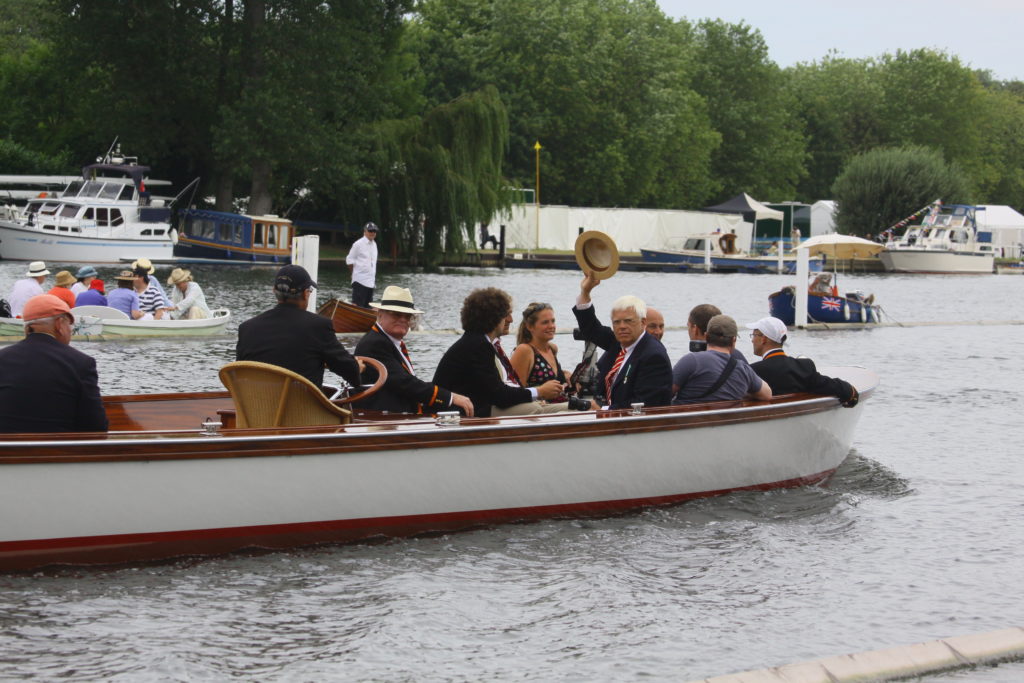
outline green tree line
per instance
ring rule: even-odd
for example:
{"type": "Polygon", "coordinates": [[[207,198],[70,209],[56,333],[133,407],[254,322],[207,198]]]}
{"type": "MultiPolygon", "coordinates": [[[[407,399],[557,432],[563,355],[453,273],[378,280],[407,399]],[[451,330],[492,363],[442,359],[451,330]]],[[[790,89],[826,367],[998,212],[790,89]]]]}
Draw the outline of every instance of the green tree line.
{"type": "MultiPolygon", "coordinates": [[[[535,142],[540,141],[541,201],[548,204],[693,209],[745,192],[765,201],[816,201],[849,187],[835,183],[852,164],[871,152],[908,150],[954,170],[962,201],[1024,206],[1024,83],[998,81],[943,51],[909,49],[868,59],[848,59],[832,54],[785,70],[772,62],[757,27],[720,21],[673,20],[652,0],[5,0],[0,15],[0,173],[70,172],[120,139],[122,147],[181,188],[198,175],[204,195],[224,210],[246,197],[248,211],[355,224],[376,219],[402,250],[422,250],[428,260],[463,249],[463,232],[509,205],[511,188],[535,186],[535,142]]],[[[853,225],[852,230],[877,231],[878,225],[853,225]]]]}

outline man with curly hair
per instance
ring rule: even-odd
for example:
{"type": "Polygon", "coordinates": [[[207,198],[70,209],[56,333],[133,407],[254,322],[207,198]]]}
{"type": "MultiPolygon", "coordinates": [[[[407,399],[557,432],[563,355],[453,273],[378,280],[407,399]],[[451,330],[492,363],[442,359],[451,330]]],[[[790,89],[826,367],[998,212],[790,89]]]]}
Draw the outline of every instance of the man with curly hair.
{"type": "Polygon", "coordinates": [[[473,290],[465,299],[461,311],[461,322],[464,333],[445,353],[438,365],[432,382],[469,397],[473,404],[475,415],[479,417],[533,414],[558,410],[554,405],[540,403],[538,399],[553,400],[563,392],[562,384],[556,380],[550,380],[537,387],[523,388],[500,343],[500,337],[508,332],[513,319],[511,297],[501,289],[491,287],[473,290]]]}

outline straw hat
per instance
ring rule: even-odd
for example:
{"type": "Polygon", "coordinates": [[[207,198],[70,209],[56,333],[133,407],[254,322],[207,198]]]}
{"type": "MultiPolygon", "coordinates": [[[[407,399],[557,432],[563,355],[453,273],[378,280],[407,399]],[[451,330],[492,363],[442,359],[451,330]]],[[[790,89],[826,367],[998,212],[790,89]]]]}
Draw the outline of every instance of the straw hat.
{"type": "Polygon", "coordinates": [[[115,276],[114,280],[123,281],[133,281],[135,277],[135,273],[131,270],[122,270],[119,275],[115,276]]]}
{"type": "Polygon", "coordinates": [[[191,280],[191,273],[189,270],[180,268],[175,268],[171,273],[167,281],[167,285],[173,285],[184,281],[191,280]]]}
{"type": "Polygon", "coordinates": [[[601,231],[585,231],[578,236],[575,243],[575,259],[582,270],[592,272],[597,279],[608,279],[617,272],[619,265],[619,256],[616,244],[611,237],[601,231]]]}
{"type": "Polygon", "coordinates": [[[35,261],[30,263],[29,270],[26,274],[29,277],[36,277],[49,275],[50,273],[43,261],[35,261]]]}
{"type": "Polygon", "coordinates": [[[76,283],[76,279],[69,271],[63,270],[57,273],[55,277],[55,285],[62,287],[69,287],[76,283]]]}
{"type": "Polygon", "coordinates": [[[132,270],[137,270],[135,269],[141,268],[146,270],[148,274],[153,274],[155,271],[155,267],[148,258],[141,258],[131,263],[132,270]]]}
{"type": "Polygon", "coordinates": [[[413,298],[409,289],[392,285],[387,287],[384,291],[381,302],[369,303],[371,308],[411,314],[422,313],[422,311],[415,309],[413,303],[413,298]]]}

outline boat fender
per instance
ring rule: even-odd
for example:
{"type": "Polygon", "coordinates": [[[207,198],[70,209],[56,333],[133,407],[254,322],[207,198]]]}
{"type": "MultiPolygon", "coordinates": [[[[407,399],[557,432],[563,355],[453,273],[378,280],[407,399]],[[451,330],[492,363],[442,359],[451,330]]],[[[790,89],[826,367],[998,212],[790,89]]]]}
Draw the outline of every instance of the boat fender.
{"type": "Polygon", "coordinates": [[[867,323],[868,319],[868,306],[863,304],[862,304],[860,308],[860,317],[862,323],[867,323]]]}
{"type": "Polygon", "coordinates": [[[175,228],[171,228],[169,233],[172,244],[175,245],[178,243],[178,233],[175,228]]]}
{"type": "Polygon", "coordinates": [[[843,308],[843,312],[845,320],[849,321],[851,317],[849,303],[844,301],[843,308]]]}

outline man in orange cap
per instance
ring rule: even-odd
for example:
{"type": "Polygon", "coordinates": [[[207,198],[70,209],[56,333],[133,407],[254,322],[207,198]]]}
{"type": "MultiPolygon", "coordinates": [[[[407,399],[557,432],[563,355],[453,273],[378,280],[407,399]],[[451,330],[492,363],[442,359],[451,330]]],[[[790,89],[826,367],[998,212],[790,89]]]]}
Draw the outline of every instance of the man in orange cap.
{"type": "Polygon", "coordinates": [[[53,295],[36,295],[27,301],[22,312],[26,335],[24,340],[0,350],[0,433],[51,433],[108,430],[108,420],[100,397],[95,359],[69,346],[74,318],[66,303],[53,295]]]}

